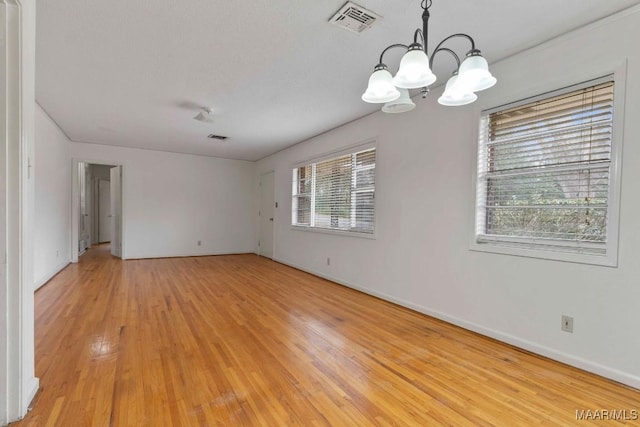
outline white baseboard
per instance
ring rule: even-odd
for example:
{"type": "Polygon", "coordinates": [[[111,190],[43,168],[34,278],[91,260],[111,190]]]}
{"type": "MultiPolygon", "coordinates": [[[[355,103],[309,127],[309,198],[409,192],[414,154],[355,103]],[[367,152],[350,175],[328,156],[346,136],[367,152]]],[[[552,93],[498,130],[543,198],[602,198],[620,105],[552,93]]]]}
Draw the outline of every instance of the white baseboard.
{"type": "Polygon", "coordinates": [[[27,392],[25,401],[23,402],[24,410],[24,414],[25,416],[31,404],[39,389],[39,378],[33,377],[30,382],[29,386],[27,388],[27,392]]]}
{"type": "Polygon", "coordinates": [[[442,313],[438,311],[403,300],[384,293],[374,291],[358,285],[344,281],[285,260],[273,258],[278,262],[345,286],[413,310],[460,327],[537,354],[627,385],[640,390],[640,377],[631,374],[626,372],[547,347],[537,343],[522,339],[518,337],[485,327],[481,325],[442,313]]]}
{"type": "Polygon", "coordinates": [[[59,264],[55,267],[48,273],[44,275],[44,277],[38,280],[34,284],[34,291],[40,288],[50,280],[56,275],[70,264],[70,260],[66,260],[59,264]]]}
{"type": "Polygon", "coordinates": [[[158,254],[136,254],[132,255],[128,254],[126,256],[126,260],[150,259],[171,258],[194,257],[212,256],[233,255],[253,254],[256,253],[252,250],[245,251],[231,251],[233,252],[226,251],[216,252],[186,253],[158,254]]]}

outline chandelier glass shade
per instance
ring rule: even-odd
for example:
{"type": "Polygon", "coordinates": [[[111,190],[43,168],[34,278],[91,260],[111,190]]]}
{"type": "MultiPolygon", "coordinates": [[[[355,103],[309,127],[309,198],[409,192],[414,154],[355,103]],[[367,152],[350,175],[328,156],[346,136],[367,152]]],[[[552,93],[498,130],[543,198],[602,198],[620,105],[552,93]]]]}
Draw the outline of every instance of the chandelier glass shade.
{"type": "Polygon", "coordinates": [[[444,92],[438,100],[439,104],[447,106],[460,106],[469,104],[477,100],[477,95],[473,92],[467,89],[457,81],[459,80],[457,73],[451,77],[448,81],[444,92]]]}
{"type": "Polygon", "coordinates": [[[474,92],[485,90],[495,85],[497,81],[495,77],[492,76],[488,69],[488,64],[485,58],[484,58],[478,54],[467,57],[460,66],[458,72],[461,80],[460,84],[474,92]]]}
{"type": "Polygon", "coordinates": [[[414,43],[404,55],[401,60],[399,69],[396,75],[393,79],[393,83],[397,88],[414,89],[428,86],[436,81],[436,77],[430,69],[428,55],[422,50],[422,45],[414,43]]]}
{"type": "Polygon", "coordinates": [[[453,57],[457,66],[447,84],[444,92],[438,101],[441,105],[452,106],[462,106],[473,102],[478,98],[475,93],[489,88],[496,84],[497,80],[490,73],[486,59],[482,56],[480,50],[476,49],[474,39],[466,34],[460,33],[451,35],[442,40],[428,56],[428,23],[430,15],[431,0],[422,0],[422,13],[423,28],[415,30],[413,43],[408,45],[400,44],[394,44],[389,46],[382,51],[379,62],[375,67],[367,88],[362,97],[364,102],[385,104],[381,111],[393,113],[409,111],[416,106],[411,100],[409,89],[420,89],[425,98],[429,90],[429,86],[436,82],[437,77],[432,71],[433,61],[436,55],[445,52],[453,57]],[[392,76],[383,60],[386,52],[398,48],[407,50],[401,60],[396,75],[392,76]],[[463,38],[468,40],[471,46],[463,61],[453,50],[446,47],[446,43],[453,38],[463,38]]]}
{"type": "Polygon", "coordinates": [[[388,113],[400,113],[409,111],[415,108],[415,103],[411,99],[408,89],[401,88],[399,89],[400,97],[395,100],[385,103],[383,107],[382,106],[382,111],[388,113]]]}
{"type": "Polygon", "coordinates": [[[384,103],[395,100],[400,97],[400,93],[393,83],[393,78],[391,74],[387,69],[385,65],[383,68],[377,68],[372,74],[369,79],[369,83],[366,91],[362,96],[362,100],[369,103],[384,103]]]}

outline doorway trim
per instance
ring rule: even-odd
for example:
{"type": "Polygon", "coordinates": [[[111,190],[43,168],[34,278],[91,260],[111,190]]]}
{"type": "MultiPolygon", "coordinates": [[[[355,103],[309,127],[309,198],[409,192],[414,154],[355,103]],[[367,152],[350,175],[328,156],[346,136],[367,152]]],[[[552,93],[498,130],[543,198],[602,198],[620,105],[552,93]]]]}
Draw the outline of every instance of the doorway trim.
{"type": "Polygon", "coordinates": [[[0,276],[0,336],[0,425],[21,419],[26,413],[29,404],[40,386],[34,372],[34,295],[33,284],[34,194],[33,163],[34,156],[35,110],[35,0],[0,0],[0,82],[2,97],[0,109],[1,159],[0,172],[3,182],[0,192],[4,211],[0,218],[2,228],[0,254],[3,261],[0,276]]]}
{"type": "Polygon", "coordinates": [[[273,200],[271,200],[271,209],[270,213],[271,217],[271,229],[272,233],[271,237],[272,243],[271,248],[271,256],[266,258],[275,259],[275,245],[276,241],[275,236],[276,200],[275,174],[275,170],[270,170],[260,174],[259,183],[260,194],[259,211],[260,212],[259,219],[259,225],[258,232],[259,238],[258,253],[260,256],[264,256],[261,244],[263,243],[262,225],[264,214],[262,211],[263,195],[263,180],[269,175],[271,175],[271,181],[273,192],[273,200]]]}
{"type": "Polygon", "coordinates": [[[70,232],[71,263],[78,263],[78,246],[79,206],[79,190],[78,167],[79,163],[113,166],[120,166],[122,169],[122,178],[121,183],[122,189],[121,193],[122,213],[122,228],[121,232],[122,252],[122,260],[126,259],[126,201],[126,174],[127,168],[123,161],[115,161],[80,158],[72,157],[72,166],[71,217],[70,232]]]}

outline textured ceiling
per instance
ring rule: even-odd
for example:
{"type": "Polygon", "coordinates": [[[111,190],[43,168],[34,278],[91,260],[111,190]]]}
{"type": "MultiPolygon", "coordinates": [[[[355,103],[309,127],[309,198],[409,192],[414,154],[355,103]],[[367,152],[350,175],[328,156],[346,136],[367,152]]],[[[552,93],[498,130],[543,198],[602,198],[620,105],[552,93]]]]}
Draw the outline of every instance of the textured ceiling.
{"type": "MultiPolygon", "coordinates": [[[[328,24],[328,19],[344,4],[344,0],[258,0],[241,2],[225,0],[138,0],[134,1],[38,0],[37,35],[36,100],[73,141],[95,143],[250,160],[256,160],[301,141],[377,110],[379,106],[367,104],[359,99],[382,49],[392,43],[409,43],[414,29],[421,25],[420,0],[359,0],[355,2],[383,16],[371,29],[357,35],[328,24]],[[192,120],[201,107],[212,107],[216,119],[212,125],[192,120]],[[222,142],[205,138],[210,132],[230,137],[222,142]]],[[[533,2],[506,0],[434,0],[431,10],[430,45],[455,32],[470,33],[490,63],[635,4],[640,0],[540,0],[533,2]]],[[[436,61],[435,72],[443,84],[454,66],[445,57],[436,61]]],[[[401,54],[393,52],[385,60],[393,69],[401,54]]]]}

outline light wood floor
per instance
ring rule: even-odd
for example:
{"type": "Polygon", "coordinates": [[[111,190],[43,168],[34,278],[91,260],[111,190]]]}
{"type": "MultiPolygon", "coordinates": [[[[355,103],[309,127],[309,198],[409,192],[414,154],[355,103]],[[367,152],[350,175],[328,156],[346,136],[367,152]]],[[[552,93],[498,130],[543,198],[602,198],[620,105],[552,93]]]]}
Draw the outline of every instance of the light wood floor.
{"type": "Polygon", "coordinates": [[[123,261],[111,258],[105,245],[92,249],[36,293],[36,373],[42,383],[32,411],[17,426],[254,426],[359,426],[619,425],[615,422],[576,421],[576,410],[640,410],[640,392],[567,366],[519,350],[254,255],[123,261]]]}

